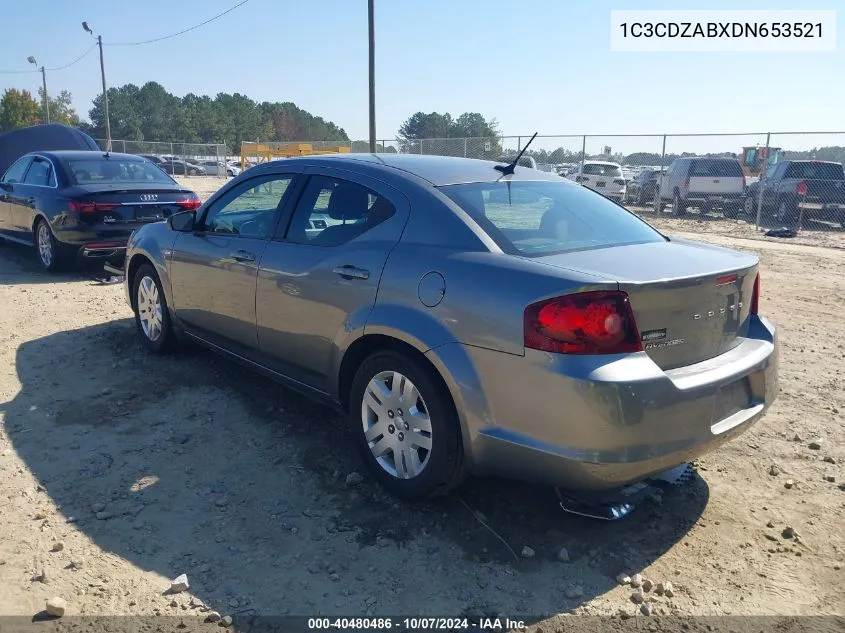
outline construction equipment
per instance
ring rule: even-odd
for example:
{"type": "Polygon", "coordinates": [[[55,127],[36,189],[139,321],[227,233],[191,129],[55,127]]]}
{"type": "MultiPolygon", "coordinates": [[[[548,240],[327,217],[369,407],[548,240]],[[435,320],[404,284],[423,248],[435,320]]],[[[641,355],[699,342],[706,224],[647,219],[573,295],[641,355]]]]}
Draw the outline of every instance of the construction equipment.
{"type": "Polygon", "coordinates": [[[783,148],[759,146],[745,146],[739,158],[745,178],[759,178],[762,172],[782,158],[783,148]]]}
{"type": "Polygon", "coordinates": [[[241,145],[241,169],[246,170],[248,165],[271,161],[277,159],[301,156],[328,154],[351,153],[351,146],[328,146],[315,149],[311,143],[284,143],[278,142],[260,143],[243,141],[241,145]]]}

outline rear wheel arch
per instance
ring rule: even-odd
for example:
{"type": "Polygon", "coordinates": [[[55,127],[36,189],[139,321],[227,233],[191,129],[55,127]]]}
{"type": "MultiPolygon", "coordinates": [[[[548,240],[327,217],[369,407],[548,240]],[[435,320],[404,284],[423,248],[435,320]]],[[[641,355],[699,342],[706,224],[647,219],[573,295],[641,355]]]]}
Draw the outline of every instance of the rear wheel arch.
{"type": "Polygon", "coordinates": [[[338,399],[344,411],[349,412],[350,390],[357,370],[368,357],[377,352],[390,350],[409,356],[429,370],[432,375],[446,387],[445,381],[439,372],[422,351],[410,344],[393,337],[381,334],[365,334],[354,341],[347,349],[340,364],[337,383],[337,391],[338,399]]]}
{"type": "MultiPolygon", "coordinates": [[[[138,270],[142,265],[147,264],[151,265],[155,269],[153,263],[146,255],[140,254],[135,254],[131,259],[126,270],[126,278],[129,284],[133,284],[135,276],[138,270]]],[[[135,293],[130,292],[131,307],[134,311],[137,307],[135,293]]]]}

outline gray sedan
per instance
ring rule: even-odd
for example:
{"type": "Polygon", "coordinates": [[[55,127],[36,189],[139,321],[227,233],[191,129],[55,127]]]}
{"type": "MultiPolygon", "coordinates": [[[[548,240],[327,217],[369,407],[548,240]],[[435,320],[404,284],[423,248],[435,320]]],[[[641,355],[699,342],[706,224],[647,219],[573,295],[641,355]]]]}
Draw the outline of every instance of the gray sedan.
{"type": "Polygon", "coordinates": [[[168,351],[180,339],[199,343],[346,412],[358,449],[373,476],[397,497],[419,498],[450,491],[469,473],[517,478],[577,491],[606,491],[661,475],[748,429],[774,400],[777,392],[777,341],[774,327],[759,311],[760,288],[757,258],[750,254],[667,237],[607,198],[552,174],[516,166],[514,174],[499,173],[492,162],[433,156],[351,154],[290,159],[258,165],[228,183],[199,208],[138,229],[129,240],[125,268],[126,291],[143,345],[154,353],[168,351]]]}

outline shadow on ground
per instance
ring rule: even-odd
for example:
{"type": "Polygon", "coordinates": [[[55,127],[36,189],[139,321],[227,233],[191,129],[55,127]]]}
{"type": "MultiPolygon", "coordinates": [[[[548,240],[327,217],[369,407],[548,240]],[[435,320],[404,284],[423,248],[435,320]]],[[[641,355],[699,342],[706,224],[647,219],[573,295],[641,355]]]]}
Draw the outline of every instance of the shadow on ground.
{"type": "MultiPolygon", "coordinates": [[[[190,348],[165,358],[146,355],[135,341],[132,321],[127,319],[65,332],[21,344],[16,355],[16,371],[22,387],[14,399],[0,405],[13,446],[64,516],[49,519],[59,524],[69,516],[96,547],[170,579],[187,572],[193,593],[213,608],[238,617],[285,614],[547,614],[568,611],[613,587],[619,571],[632,573],[648,565],[681,540],[703,512],[709,489],[701,479],[667,494],[661,504],[645,504],[623,521],[606,523],[563,514],[551,490],[512,482],[471,480],[455,495],[425,503],[407,505],[387,496],[366,476],[361,484],[348,487],[345,475],[362,468],[341,416],[206,351],[190,348]],[[500,538],[518,553],[527,545],[537,553],[533,558],[515,560],[500,538]],[[571,563],[558,562],[557,552],[567,546],[571,563]],[[496,534],[481,525],[473,511],[481,512],[496,534]],[[580,598],[569,591],[574,583],[584,589],[580,598]]],[[[171,612],[170,597],[156,593],[145,597],[127,589],[140,612],[171,612]]]]}
{"type": "Polygon", "coordinates": [[[0,236],[0,285],[53,283],[67,281],[77,281],[85,279],[92,279],[96,281],[106,282],[111,275],[104,272],[101,261],[77,258],[58,272],[48,272],[44,270],[39,260],[35,248],[6,241],[0,236]]]}

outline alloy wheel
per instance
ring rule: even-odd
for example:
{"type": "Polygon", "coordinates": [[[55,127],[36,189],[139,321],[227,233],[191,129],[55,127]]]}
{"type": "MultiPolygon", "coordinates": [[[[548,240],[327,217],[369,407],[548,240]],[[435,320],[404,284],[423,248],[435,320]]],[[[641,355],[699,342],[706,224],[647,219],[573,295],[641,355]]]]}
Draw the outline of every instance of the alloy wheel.
{"type": "Polygon", "coordinates": [[[371,452],[382,469],[390,475],[399,479],[411,479],[420,475],[429,463],[432,445],[432,428],[426,405],[418,389],[410,379],[397,371],[382,371],[373,377],[367,385],[362,402],[361,417],[364,435],[371,452]]]}
{"type": "Polygon", "coordinates": [[[39,223],[37,238],[37,243],[39,255],[42,262],[45,267],[49,268],[53,263],[54,258],[52,236],[49,229],[43,221],[39,223]]]}
{"type": "Polygon", "coordinates": [[[159,339],[162,334],[162,326],[163,322],[162,309],[162,304],[159,295],[158,288],[154,280],[148,276],[144,276],[138,285],[137,298],[138,313],[141,326],[145,336],[151,341],[155,341],[159,339]]]}

